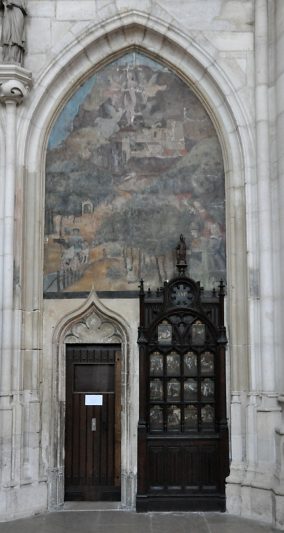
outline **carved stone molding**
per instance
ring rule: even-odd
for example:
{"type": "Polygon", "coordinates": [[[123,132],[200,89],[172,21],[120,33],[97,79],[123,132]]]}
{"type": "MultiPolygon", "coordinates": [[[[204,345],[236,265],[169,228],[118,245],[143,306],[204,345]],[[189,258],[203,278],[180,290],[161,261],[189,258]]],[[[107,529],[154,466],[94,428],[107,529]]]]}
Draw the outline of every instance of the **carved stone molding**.
{"type": "Polygon", "coordinates": [[[28,94],[32,85],[32,73],[23,68],[15,65],[0,65],[0,99],[4,104],[8,101],[13,101],[17,104],[19,104],[23,101],[24,97],[28,94]]]}
{"type": "Polygon", "coordinates": [[[129,327],[124,318],[104,305],[97,295],[93,288],[88,297],[82,305],[63,317],[57,325],[54,331],[53,338],[53,342],[56,347],[60,346],[63,348],[64,344],[77,343],[117,343],[128,344],[129,340],[129,327]]]}
{"type": "Polygon", "coordinates": [[[69,331],[67,331],[65,338],[65,343],[114,343],[121,342],[121,334],[115,324],[111,321],[99,315],[99,313],[94,310],[88,315],[83,317],[79,321],[72,325],[69,331]]]}

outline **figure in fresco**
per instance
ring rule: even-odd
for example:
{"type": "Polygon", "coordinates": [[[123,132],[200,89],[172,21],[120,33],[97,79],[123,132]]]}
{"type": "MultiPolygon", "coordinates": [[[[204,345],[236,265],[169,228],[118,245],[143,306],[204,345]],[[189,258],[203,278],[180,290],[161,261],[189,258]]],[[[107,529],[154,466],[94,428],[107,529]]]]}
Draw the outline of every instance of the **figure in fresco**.
{"type": "Polygon", "coordinates": [[[135,116],[135,111],[137,100],[136,94],[138,86],[134,76],[134,71],[127,69],[127,79],[126,86],[124,90],[125,94],[124,99],[124,104],[128,121],[128,124],[133,124],[135,116]]]}
{"type": "Polygon", "coordinates": [[[89,261],[89,246],[88,242],[83,240],[82,236],[80,234],[80,228],[72,228],[72,234],[67,238],[55,238],[54,242],[61,245],[62,249],[61,254],[61,260],[60,271],[63,272],[69,271],[76,272],[82,265],[86,266],[89,261]]]}
{"type": "Polygon", "coordinates": [[[15,0],[11,2],[8,0],[0,0],[0,7],[4,9],[4,13],[2,25],[1,44],[3,48],[3,63],[8,64],[18,64],[22,66],[25,49],[25,16],[27,15],[26,4],[26,0],[15,0]]]}
{"type": "Polygon", "coordinates": [[[78,228],[74,228],[73,227],[71,236],[68,238],[68,242],[69,246],[74,246],[74,248],[75,252],[79,254],[81,251],[83,247],[84,238],[80,235],[80,229],[78,228]]]}
{"type": "Polygon", "coordinates": [[[210,225],[210,229],[211,235],[208,244],[208,249],[210,253],[209,260],[210,258],[210,266],[212,270],[216,269],[221,270],[223,269],[226,260],[225,255],[225,246],[224,241],[219,225],[216,223],[210,225]]]}
{"type": "Polygon", "coordinates": [[[182,264],[186,264],[186,245],[185,240],[182,234],[180,236],[180,241],[176,247],[176,255],[177,263],[178,265],[182,264]]]}

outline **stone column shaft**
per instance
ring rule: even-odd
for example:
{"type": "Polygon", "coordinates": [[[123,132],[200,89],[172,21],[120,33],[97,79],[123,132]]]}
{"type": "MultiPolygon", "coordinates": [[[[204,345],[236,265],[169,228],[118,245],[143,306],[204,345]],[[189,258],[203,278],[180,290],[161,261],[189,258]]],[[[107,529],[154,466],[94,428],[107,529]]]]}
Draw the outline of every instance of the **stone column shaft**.
{"type": "Polygon", "coordinates": [[[11,99],[6,101],[6,158],[5,179],[4,202],[4,229],[3,252],[3,273],[4,277],[3,290],[3,305],[2,340],[2,357],[1,388],[2,393],[10,393],[11,389],[11,368],[13,335],[13,284],[14,242],[14,205],[15,201],[16,147],[16,108],[17,102],[11,99]]]}
{"type": "Polygon", "coordinates": [[[281,299],[278,319],[280,322],[281,333],[280,342],[281,343],[280,354],[281,360],[278,361],[279,367],[278,387],[283,391],[284,389],[284,363],[283,356],[284,334],[284,323],[283,319],[284,299],[283,273],[284,257],[284,145],[283,141],[284,123],[284,56],[283,52],[284,36],[284,3],[280,0],[276,0],[275,4],[276,56],[276,130],[277,156],[278,189],[279,195],[278,199],[279,203],[280,255],[279,270],[280,286],[279,290],[281,299]]]}
{"type": "Polygon", "coordinates": [[[268,93],[268,7],[267,0],[255,0],[255,86],[256,108],[256,146],[259,220],[259,250],[260,278],[260,340],[261,362],[262,388],[263,392],[273,392],[275,388],[274,336],[273,313],[274,304],[273,293],[272,234],[271,196],[270,183],[270,155],[268,93]]]}
{"type": "Polygon", "coordinates": [[[14,322],[14,303],[13,299],[14,285],[14,251],[15,199],[17,164],[17,105],[21,103],[26,94],[31,81],[30,75],[25,70],[13,65],[0,67],[0,100],[5,106],[6,118],[5,141],[5,164],[3,169],[4,175],[2,192],[4,200],[1,205],[3,212],[3,222],[2,235],[3,239],[2,248],[0,259],[2,263],[0,268],[2,278],[0,281],[0,286],[2,289],[2,306],[1,365],[0,392],[3,397],[12,393],[12,373],[16,371],[17,364],[15,353],[13,340],[14,322]]]}

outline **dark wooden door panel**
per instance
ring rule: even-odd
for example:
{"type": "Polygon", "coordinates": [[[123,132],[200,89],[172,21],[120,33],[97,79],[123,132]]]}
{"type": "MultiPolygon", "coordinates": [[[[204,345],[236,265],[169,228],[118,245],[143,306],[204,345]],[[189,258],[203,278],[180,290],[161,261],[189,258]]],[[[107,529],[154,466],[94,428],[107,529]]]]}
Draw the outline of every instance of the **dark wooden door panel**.
{"type": "Polygon", "coordinates": [[[149,466],[148,477],[150,481],[150,490],[154,492],[169,494],[175,494],[185,492],[211,492],[217,490],[219,474],[218,446],[215,442],[209,443],[205,441],[197,442],[196,445],[189,445],[177,440],[175,444],[173,442],[160,444],[152,444],[149,439],[148,449],[149,451],[149,466]]]}
{"type": "Polygon", "coordinates": [[[72,500],[105,500],[120,499],[120,352],[117,345],[90,346],[67,346],[66,369],[66,412],[65,435],[65,499],[72,500]],[[86,405],[85,397],[90,394],[102,397],[102,405],[86,405]]]}
{"type": "Polygon", "coordinates": [[[183,475],[184,485],[185,491],[189,491],[194,492],[198,491],[200,488],[200,459],[198,451],[198,446],[191,445],[193,446],[188,445],[184,447],[184,462],[183,475]]]}
{"type": "Polygon", "coordinates": [[[209,445],[202,448],[201,465],[202,479],[202,483],[201,487],[204,492],[218,491],[219,467],[219,451],[217,445],[209,445]]]}
{"type": "Polygon", "coordinates": [[[167,468],[167,490],[171,492],[175,493],[182,490],[183,470],[183,450],[179,446],[175,446],[169,445],[167,448],[167,465],[164,466],[167,468]]]}
{"type": "Polygon", "coordinates": [[[74,364],[74,392],[94,392],[98,393],[103,392],[107,392],[114,393],[114,364],[97,364],[85,363],[83,364],[74,364]]]}
{"type": "Polygon", "coordinates": [[[164,490],[165,486],[165,470],[164,472],[165,464],[165,455],[166,449],[162,446],[149,446],[149,469],[151,473],[151,479],[150,490],[160,492],[164,490]]]}

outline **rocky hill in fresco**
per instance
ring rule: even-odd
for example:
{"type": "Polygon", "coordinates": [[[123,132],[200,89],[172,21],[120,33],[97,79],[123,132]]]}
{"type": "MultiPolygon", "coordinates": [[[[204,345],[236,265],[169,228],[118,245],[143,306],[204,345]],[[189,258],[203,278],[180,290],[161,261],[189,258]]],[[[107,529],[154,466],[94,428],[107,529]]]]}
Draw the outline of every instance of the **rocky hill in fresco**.
{"type": "Polygon", "coordinates": [[[50,139],[46,162],[45,292],[88,291],[94,283],[96,290],[136,290],[140,277],[144,278],[147,285],[158,286],[173,275],[175,260],[174,250],[180,234],[185,235],[189,250],[190,275],[210,287],[225,275],[225,238],[224,173],[220,145],[210,118],[197,98],[187,85],[168,69],[136,53],[132,53],[105,67],[89,81],[89,88],[82,97],[83,87],[74,95],[55,124],[50,139]]]}

